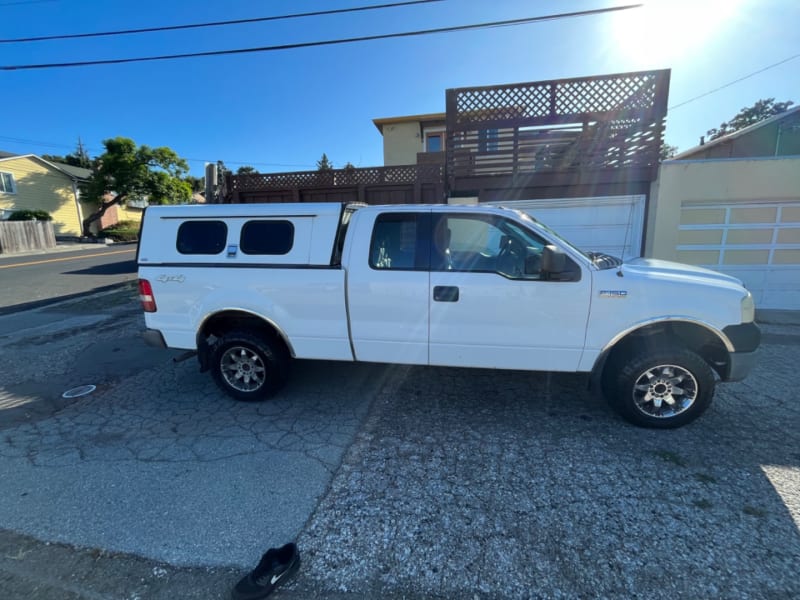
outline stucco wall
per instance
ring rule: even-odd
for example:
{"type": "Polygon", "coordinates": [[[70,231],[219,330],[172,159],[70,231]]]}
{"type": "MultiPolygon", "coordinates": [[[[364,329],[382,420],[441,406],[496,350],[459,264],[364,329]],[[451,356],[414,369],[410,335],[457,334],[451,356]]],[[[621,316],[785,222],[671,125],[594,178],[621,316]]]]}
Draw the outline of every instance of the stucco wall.
{"type": "MultiPolygon", "coordinates": [[[[681,223],[681,208],[695,204],[721,203],[731,205],[788,201],[800,198],[800,157],[785,158],[682,161],[667,161],[661,164],[658,182],[655,186],[647,232],[646,255],[671,260],[678,260],[677,244],[686,242],[680,238],[678,227],[681,223]]],[[[701,212],[694,212],[693,219],[703,219],[701,212]]]]}
{"type": "Polygon", "coordinates": [[[424,150],[419,121],[403,123],[389,124],[383,126],[384,165],[387,166],[416,164],[416,154],[424,150]]]}
{"type": "Polygon", "coordinates": [[[19,157],[0,161],[0,171],[13,173],[16,184],[16,194],[0,193],[0,210],[44,210],[52,215],[55,234],[60,235],[75,236],[80,235],[81,226],[71,178],[31,157],[19,157]]]}

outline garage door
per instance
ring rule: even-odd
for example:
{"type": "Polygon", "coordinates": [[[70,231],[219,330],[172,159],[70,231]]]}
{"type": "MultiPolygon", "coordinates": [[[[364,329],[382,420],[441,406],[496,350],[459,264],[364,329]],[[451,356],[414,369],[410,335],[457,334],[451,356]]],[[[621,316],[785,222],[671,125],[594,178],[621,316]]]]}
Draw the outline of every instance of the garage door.
{"type": "Polygon", "coordinates": [[[775,309],[800,309],[800,199],[793,201],[728,205],[695,203],[682,205],[677,251],[678,261],[707,267],[739,277],[753,294],[757,307],[775,309]]]}
{"type": "Polygon", "coordinates": [[[620,196],[506,201],[486,203],[522,210],[553,229],[581,249],[587,251],[596,251],[619,257],[629,258],[641,256],[641,247],[643,230],[645,195],[620,196]]]}

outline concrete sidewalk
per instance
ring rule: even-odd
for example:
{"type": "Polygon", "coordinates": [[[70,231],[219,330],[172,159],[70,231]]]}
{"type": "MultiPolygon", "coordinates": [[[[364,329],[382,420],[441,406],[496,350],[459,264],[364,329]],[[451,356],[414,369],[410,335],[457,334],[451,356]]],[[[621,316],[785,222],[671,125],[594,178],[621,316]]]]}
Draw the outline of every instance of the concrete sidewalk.
{"type": "Polygon", "coordinates": [[[134,245],[138,242],[105,242],[100,241],[92,243],[78,242],[57,242],[56,247],[21,252],[9,253],[0,253],[0,261],[7,259],[12,259],[29,256],[34,256],[45,255],[53,253],[60,253],[85,250],[96,250],[111,247],[130,245],[134,245]]]}

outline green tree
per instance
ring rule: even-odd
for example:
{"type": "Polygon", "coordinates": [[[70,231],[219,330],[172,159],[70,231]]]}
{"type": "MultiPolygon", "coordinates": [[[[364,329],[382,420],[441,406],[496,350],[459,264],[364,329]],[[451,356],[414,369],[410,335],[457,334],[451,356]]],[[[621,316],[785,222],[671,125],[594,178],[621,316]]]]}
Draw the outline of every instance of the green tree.
{"type": "Polygon", "coordinates": [[[333,170],[333,165],[331,161],[330,161],[327,156],[324,152],[321,157],[317,162],[317,171],[329,171],[333,170]]]}
{"type": "Polygon", "coordinates": [[[256,174],[259,172],[253,167],[248,165],[246,165],[238,168],[236,172],[237,175],[256,174]]]}
{"type": "Polygon", "coordinates": [[[774,98],[760,99],[752,106],[743,108],[730,120],[722,123],[718,128],[714,128],[707,131],[707,135],[710,141],[722,137],[751,125],[775,115],[785,112],[788,108],[794,104],[794,101],[776,102],[774,98]]]}
{"type": "Polygon", "coordinates": [[[118,205],[125,205],[128,201],[136,199],[145,199],[151,204],[169,204],[189,201],[191,197],[191,184],[183,179],[188,171],[188,164],[168,147],[151,148],[145,145],[139,146],[132,140],[123,136],[104,140],[105,152],[96,159],[96,168],[86,185],[87,200],[96,204],[96,210],[83,221],[84,235],[90,235],[90,225],[100,219],[111,206],[118,205]]]}
{"type": "Polygon", "coordinates": [[[678,147],[663,142],[660,149],[660,160],[662,161],[667,160],[675,156],[678,151],[678,147]]]}
{"type": "Polygon", "coordinates": [[[47,154],[41,155],[42,158],[51,162],[55,162],[88,169],[93,168],[93,162],[79,136],[75,151],[64,156],[47,154]]]}
{"type": "Polygon", "coordinates": [[[205,184],[205,177],[197,177],[190,175],[185,175],[184,179],[191,187],[192,192],[195,193],[203,192],[205,184]]]}

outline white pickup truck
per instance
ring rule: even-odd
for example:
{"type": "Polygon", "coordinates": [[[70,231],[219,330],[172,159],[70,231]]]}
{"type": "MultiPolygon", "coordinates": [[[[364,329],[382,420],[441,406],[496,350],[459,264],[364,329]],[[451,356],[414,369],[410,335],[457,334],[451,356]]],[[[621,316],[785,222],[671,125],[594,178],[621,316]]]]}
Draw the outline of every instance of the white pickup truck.
{"type": "Polygon", "coordinates": [[[511,209],[483,206],[429,205],[346,206],[335,203],[313,204],[256,204],[150,207],[145,212],[138,251],[139,287],[147,328],[145,338],[154,345],[196,352],[202,371],[210,370],[218,385],[236,399],[259,400],[277,391],[287,380],[291,358],[590,373],[614,409],[636,425],[663,428],[676,427],[696,419],[710,405],[716,381],[739,380],[751,370],[760,340],[752,297],[735,278],[702,268],[641,258],[625,262],[611,256],[581,251],[529,215],[511,209]]]}

